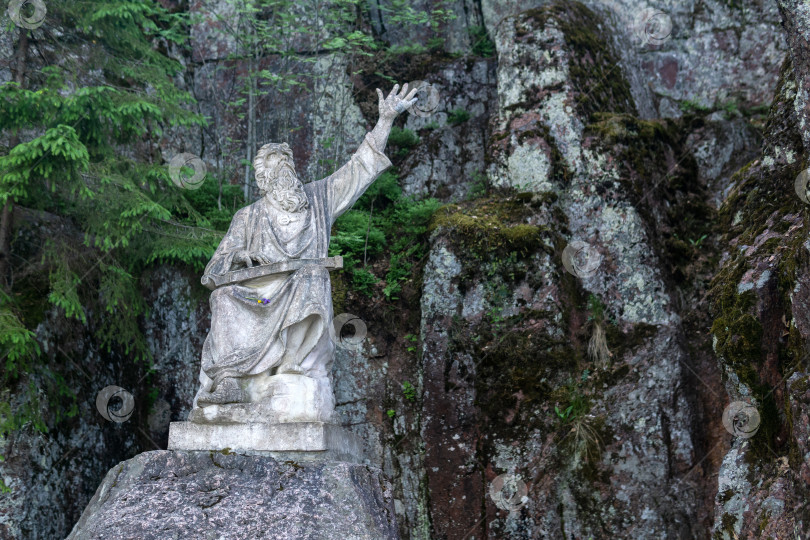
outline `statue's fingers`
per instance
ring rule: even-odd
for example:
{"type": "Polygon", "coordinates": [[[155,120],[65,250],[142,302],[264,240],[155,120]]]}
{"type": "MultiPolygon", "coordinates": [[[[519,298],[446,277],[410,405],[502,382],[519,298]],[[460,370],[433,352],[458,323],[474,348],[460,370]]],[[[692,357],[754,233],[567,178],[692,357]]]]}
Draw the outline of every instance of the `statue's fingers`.
{"type": "Polygon", "coordinates": [[[378,96],[378,105],[381,106],[382,106],[384,100],[383,93],[378,87],[376,90],[376,92],[378,96]]]}
{"type": "Polygon", "coordinates": [[[395,84],[391,92],[388,97],[390,97],[389,98],[397,95],[400,86],[399,84],[395,84]]]}
{"type": "Polygon", "coordinates": [[[402,98],[403,98],[406,96],[409,84],[407,83],[406,83],[402,86],[401,95],[402,96],[397,95],[402,98]]]}
{"type": "Polygon", "coordinates": [[[419,90],[419,88],[414,88],[410,90],[410,91],[404,99],[408,101],[412,100],[419,90]]]}

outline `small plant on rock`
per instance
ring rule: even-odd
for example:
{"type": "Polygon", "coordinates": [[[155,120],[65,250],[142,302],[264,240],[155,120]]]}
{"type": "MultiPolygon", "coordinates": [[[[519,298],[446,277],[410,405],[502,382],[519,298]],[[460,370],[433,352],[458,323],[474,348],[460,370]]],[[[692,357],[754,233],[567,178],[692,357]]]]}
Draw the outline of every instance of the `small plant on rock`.
{"type": "Polygon", "coordinates": [[[416,390],[414,386],[409,381],[405,381],[402,385],[403,394],[407,400],[412,401],[416,401],[416,390]]]}
{"type": "Polygon", "coordinates": [[[391,130],[388,140],[390,144],[398,148],[396,155],[403,158],[406,155],[415,147],[420,143],[420,139],[418,135],[411,130],[394,126],[391,130]]]}
{"type": "Polygon", "coordinates": [[[461,108],[457,108],[452,110],[448,112],[448,121],[450,124],[457,125],[461,124],[467,121],[471,118],[471,113],[461,108]]]}
{"type": "Polygon", "coordinates": [[[599,427],[600,419],[591,414],[585,414],[575,418],[570,422],[571,428],[563,439],[569,450],[579,459],[583,458],[589,462],[594,462],[599,458],[603,446],[603,442],[599,432],[599,427]]]}
{"type": "Polygon", "coordinates": [[[486,28],[483,26],[475,26],[468,29],[472,44],[472,50],[473,54],[483,57],[491,57],[495,55],[496,49],[495,45],[489,37],[486,28]]]}
{"type": "Polygon", "coordinates": [[[588,356],[594,363],[597,368],[603,369],[608,368],[612,354],[608,348],[606,336],[604,328],[605,320],[604,312],[605,306],[596,295],[591,294],[588,300],[589,320],[592,324],[593,331],[588,346],[588,356]]]}

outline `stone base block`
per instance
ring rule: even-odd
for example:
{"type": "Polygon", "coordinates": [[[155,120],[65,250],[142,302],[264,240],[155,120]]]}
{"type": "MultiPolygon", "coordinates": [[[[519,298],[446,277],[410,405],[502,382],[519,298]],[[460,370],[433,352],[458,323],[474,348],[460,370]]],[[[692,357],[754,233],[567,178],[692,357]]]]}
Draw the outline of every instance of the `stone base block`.
{"type": "Polygon", "coordinates": [[[230,451],[249,454],[274,456],[276,459],[311,460],[334,460],[361,463],[363,459],[362,447],[357,436],[338,425],[319,422],[296,422],[276,424],[251,423],[245,424],[204,424],[193,422],[173,422],[170,424],[168,450],[203,451],[230,451]]]}

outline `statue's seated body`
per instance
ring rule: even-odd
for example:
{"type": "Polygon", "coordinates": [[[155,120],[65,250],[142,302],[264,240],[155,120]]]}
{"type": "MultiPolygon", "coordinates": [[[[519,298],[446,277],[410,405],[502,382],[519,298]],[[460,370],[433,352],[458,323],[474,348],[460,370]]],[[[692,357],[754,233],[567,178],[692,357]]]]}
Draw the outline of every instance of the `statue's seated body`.
{"type": "Polygon", "coordinates": [[[348,163],[327,178],[303,185],[297,177],[290,148],[285,144],[267,144],[260,149],[254,161],[256,181],[263,194],[262,199],[236,212],[228,231],[205,270],[202,283],[214,289],[210,299],[212,314],[211,329],[203,347],[200,385],[189,420],[202,423],[319,421],[333,422],[334,400],[330,378],[335,346],[330,282],[327,264],[330,230],[336,218],[349,209],[368,187],[391,163],[383,153],[393,119],[413,102],[413,91],[406,96],[407,84],[399,96],[395,90],[384,100],[380,92],[380,120],[374,130],[368,134],[348,163]],[[294,268],[215,287],[222,277],[242,268],[264,267],[287,261],[299,262],[294,268]]]}

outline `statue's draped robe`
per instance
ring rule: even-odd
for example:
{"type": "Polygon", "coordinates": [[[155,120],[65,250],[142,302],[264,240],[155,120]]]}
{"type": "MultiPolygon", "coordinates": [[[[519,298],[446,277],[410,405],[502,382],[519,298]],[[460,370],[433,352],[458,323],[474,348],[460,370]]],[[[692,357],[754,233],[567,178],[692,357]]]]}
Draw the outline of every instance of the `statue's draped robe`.
{"type": "MultiPolygon", "coordinates": [[[[328,272],[323,266],[309,265],[295,271],[277,274],[218,288],[211,294],[212,325],[202,350],[201,391],[212,391],[225,377],[242,377],[266,373],[291,355],[310,377],[328,377],[333,359],[335,334],[332,324],[332,299],[328,272]],[[295,351],[286,346],[293,332],[299,332],[297,338],[289,341],[302,343],[295,351]]],[[[202,280],[205,285],[210,275],[230,272],[235,254],[242,250],[261,253],[272,262],[327,257],[331,226],[336,218],[351,207],[367,188],[392,162],[374,146],[373,138],[368,134],[348,163],[327,178],[303,185],[310,206],[307,211],[296,213],[287,213],[266,197],[238,211],[235,215],[229,229],[206,268],[202,280]]]]}

